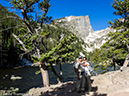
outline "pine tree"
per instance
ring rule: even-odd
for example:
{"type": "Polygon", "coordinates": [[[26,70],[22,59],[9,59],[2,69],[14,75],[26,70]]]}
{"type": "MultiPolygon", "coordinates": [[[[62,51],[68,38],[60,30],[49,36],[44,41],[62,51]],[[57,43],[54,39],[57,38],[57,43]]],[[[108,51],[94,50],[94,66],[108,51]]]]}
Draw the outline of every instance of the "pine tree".
{"type": "Polygon", "coordinates": [[[103,52],[107,52],[106,51],[108,52],[107,57],[107,58],[112,59],[114,65],[114,67],[116,62],[117,64],[122,66],[126,56],[128,53],[128,47],[127,47],[129,44],[129,0],[114,0],[111,6],[115,9],[115,12],[112,14],[117,15],[121,18],[118,18],[114,20],[112,21],[114,22],[109,21],[108,23],[110,24],[112,28],[116,29],[116,32],[110,32],[107,36],[108,41],[104,44],[103,45],[101,48],[102,48],[103,52]]]}
{"type": "Polygon", "coordinates": [[[20,52],[19,46],[17,45],[16,44],[16,40],[13,38],[12,33],[18,34],[17,33],[17,29],[15,28],[12,29],[12,27],[17,26],[19,22],[20,25],[20,21],[19,20],[15,20],[10,18],[5,18],[3,17],[12,16],[16,16],[17,18],[17,15],[13,14],[14,13],[8,11],[7,8],[1,5],[0,6],[0,38],[1,36],[0,40],[1,40],[0,44],[1,50],[0,49],[1,57],[0,55],[1,59],[0,58],[1,62],[2,63],[3,63],[1,67],[7,67],[7,66],[9,67],[16,66],[17,63],[18,65],[18,58],[17,58],[20,52]]]}
{"type": "MultiPolygon", "coordinates": [[[[44,86],[49,86],[49,81],[47,69],[48,69],[47,67],[49,64],[51,68],[58,80],[58,82],[62,82],[62,78],[59,77],[56,73],[52,64],[53,63],[54,63],[60,59],[62,59],[62,60],[66,58],[68,59],[74,53],[74,49],[70,46],[75,43],[72,43],[75,37],[72,33],[72,35],[69,34],[66,38],[65,35],[63,39],[60,38],[59,42],[55,43],[55,41],[53,45],[50,50],[50,43],[48,46],[46,39],[50,34],[49,29],[51,27],[47,26],[49,30],[44,30],[44,26],[43,25],[50,22],[51,21],[51,17],[46,16],[50,6],[49,1],[51,0],[41,0],[43,1],[37,0],[9,0],[13,7],[14,8],[18,10],[22,13],[23,19],[17,16],[7,16],[4,18],[2,19],[9,18],[16,19],[22,21],[21,26],[19,23],[19,26],[11,27],[12,29],[17,28],[18,32],[18,34],[14,33],[12,33],[12,36],[16,39],[18,44],[20,44],[20,50],[21,48],[24,52],[21,54],[20,55],[20,59],[22,59],[25,55],[29,54],[31,57],[35,62],[39,62],[39,64],[41,71],[43,79],[43,82],[44,86]],[[38,5],[38,7],[34,7],[34,5],[38,5]],[[35,14],[36,16],[32,15],[35,14]],[[41,14],[42,11],[42,16],[41,14]]],[[[4,32],[5,32],[5,30],[1,30],[4,32]]],[[[55,36],[57,36],[56,33],[55,36]]],[[[61,31],[60,29],[59,31],[61,31]]]]}

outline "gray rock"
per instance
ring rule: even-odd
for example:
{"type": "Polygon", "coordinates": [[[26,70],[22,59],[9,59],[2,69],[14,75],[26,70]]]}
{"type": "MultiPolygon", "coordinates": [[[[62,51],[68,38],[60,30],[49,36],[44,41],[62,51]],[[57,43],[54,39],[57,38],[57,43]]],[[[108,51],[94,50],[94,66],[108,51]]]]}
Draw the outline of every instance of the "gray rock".
{"type": "Polygon", "coordinates": [[[91,26],[89,17],[88,15],[86,16],[71,16],[54,20],[55,23],[59,23],[60,26],[65,28],[69,30],[74,33],[77,37],[81,38],[84,42],[88,44],[90,46],[89,49],[87,45],[87,47],[83,47],[88,51],[90,51],[88,52],[95,50],[93,49],[99,48],[101,47],[103,43],[105,43],[107,39],[106,36],[109,32],[115,32],[115,30],[109,27],[105,29],[97,31],[93,31],[92,26],[91,26]]]}
{"type": "Polygon", "coordinates": [[[93,32],[92,26],[90,24],[89,16],[88,15],[86,16],[71,16],[59,19],[57,20],[55,20],[53,21],[57,23],[64,22],[59,25],[63,27],[64,27],[74,33],[80,38],[84,40],[85,40],[89,33],[92,32],[93,32]]]}
{"type": "Polygon", "coordinates": [[[128,88],[129,88],[129,82],[128,84],[129,78],[129,73],[128,75],[129,70],[128,66],[122,73],[119,69],[119,71],[114,71],[106,73],[102,75],[99,75],[95,77],[92,77],[93,80],[94,78],[93,86],[97,86],[98,88],[98,92],[100,93],[104,93],[109,94],[109,96],[115,96],[116,93],[120,91],[122,92],[122,89],[125,93],[125,90],[127,91],[126,92],[129,92],[129,90],[127,90],[126,89],[128,88]],[[113,94],[115,95],[110,95],[112,94],[113,94]]]}

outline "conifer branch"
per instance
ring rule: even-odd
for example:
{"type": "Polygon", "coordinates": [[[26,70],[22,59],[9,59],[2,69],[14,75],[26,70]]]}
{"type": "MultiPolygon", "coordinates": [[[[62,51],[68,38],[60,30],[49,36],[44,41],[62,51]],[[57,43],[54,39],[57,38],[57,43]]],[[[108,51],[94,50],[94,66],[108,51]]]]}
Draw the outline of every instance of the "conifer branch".
{"type": "MultiPolygon", "coordinates": [[[[26,5],[26,9],[24,10],[26,10],[32,6],[34,4],[40,1],[38,0],[33,0],[33,2],[28,6],[26,5]]],[[[24,3],[26,4],[28,3],[24,3]]]]}
{"type": "Polygon", "coordinates": [[[19,25],[17,26],[11,27],[1,30],[0,29],[0,33],[4,31],[6,31],[12,29],[19,27],[25,27],[21,25],[19,25]]]}

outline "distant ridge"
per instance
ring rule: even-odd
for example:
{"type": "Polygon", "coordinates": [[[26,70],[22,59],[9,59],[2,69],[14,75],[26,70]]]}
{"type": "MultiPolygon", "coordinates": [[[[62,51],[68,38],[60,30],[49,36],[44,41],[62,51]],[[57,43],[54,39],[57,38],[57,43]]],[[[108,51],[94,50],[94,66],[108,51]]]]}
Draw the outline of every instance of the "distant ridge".
{"type": "Polygon", "coordinates": [[[89,52],[93,51],[94,49],[99,48],[103,45],[102,44],[106,42],[106,35],[110,32],[114,32],[115,30],[109,27],[105,29],[96,31],[93,31],[92,27],[90,23],[90,20],[88,15],[84,16],[74,16],[70,15],[72,16],[68,16],[54,20],[54,22],[59,23],[61,24],[58,24],[62,27],[63,27],[69,30],[75,34],[75,35],[81,39],[91,47],[86,46],[88,47],[84,47],[85,50],[89,52]],[[64,23],[61,23],[62,22],[64,23]]]}

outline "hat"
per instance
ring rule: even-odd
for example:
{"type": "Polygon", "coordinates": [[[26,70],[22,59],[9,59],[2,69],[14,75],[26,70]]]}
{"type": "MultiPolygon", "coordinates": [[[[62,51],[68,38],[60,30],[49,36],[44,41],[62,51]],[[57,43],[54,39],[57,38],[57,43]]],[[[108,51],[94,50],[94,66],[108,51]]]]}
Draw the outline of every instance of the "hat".
{"type": "Polygon", "coordinates": [[[80,59],[82,59],[82,56],[77,57],[80,59]]]}

